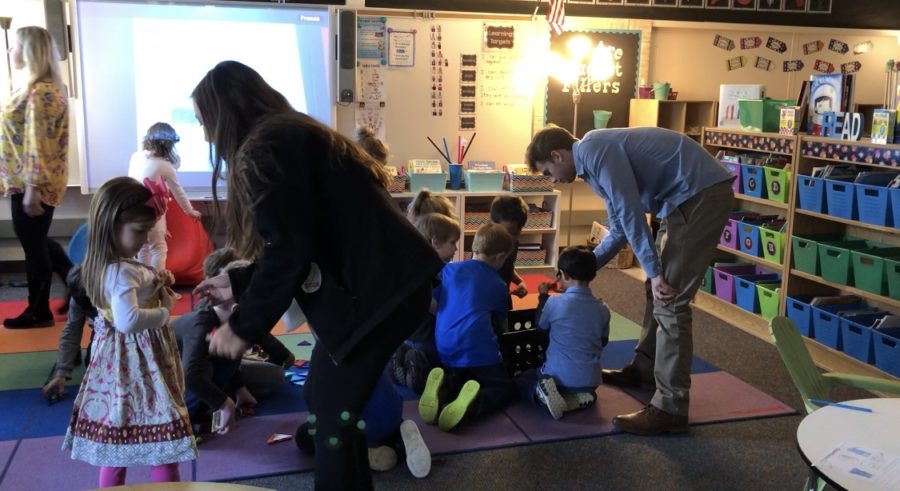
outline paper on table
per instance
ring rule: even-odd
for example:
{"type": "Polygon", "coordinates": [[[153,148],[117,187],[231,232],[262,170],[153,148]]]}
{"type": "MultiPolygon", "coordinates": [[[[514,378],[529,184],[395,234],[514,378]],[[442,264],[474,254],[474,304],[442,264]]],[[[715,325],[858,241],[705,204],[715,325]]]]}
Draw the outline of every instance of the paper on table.
{"type": "Polygon", "coordinates": [[[875,449],[856,444],[846,442],[833,450],[816,464],[817,469],[824,474],[834,478],[840,477],[852,480],[857,484],[853,489],[900,489],[900,456],[875,449]]]}

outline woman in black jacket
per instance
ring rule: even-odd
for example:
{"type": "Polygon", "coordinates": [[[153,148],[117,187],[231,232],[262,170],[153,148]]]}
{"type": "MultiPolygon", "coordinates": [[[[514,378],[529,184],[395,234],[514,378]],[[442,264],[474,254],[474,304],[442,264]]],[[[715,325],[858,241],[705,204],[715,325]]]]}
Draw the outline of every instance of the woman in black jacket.
{"type": "Polygon", "coordinates": [[[200,283],[195,292],[213,302],[236,298],[239,309],[211,336],[210,353],[237,358],[253,342],[267,334],[294,299],[303,311],[317,340],[304,395],[311,411],[309,421],[317,446],[315,475],[316,489],[371,489],[366,444],[359,415],[391,353],[415,329],[429,308],[430,282],[443,265],[431,247],[403,216],[386,191],[387,173],[352,141],[290,106],[285,97],[268,85],[256,71],[238,62],[226,60],[209,71],[192,93],[198,118],[210,143],[213,163],[213,196],[219,176],[227,175],[228,197],[226,216],[228,242],[242,257],[259,257],[255,264],[200,283]]]}

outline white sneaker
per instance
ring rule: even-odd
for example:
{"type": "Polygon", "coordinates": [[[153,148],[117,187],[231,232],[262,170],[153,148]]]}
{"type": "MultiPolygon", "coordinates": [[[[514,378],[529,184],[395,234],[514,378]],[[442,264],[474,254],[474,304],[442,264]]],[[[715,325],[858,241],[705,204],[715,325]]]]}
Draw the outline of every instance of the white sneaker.
{"type": "Polygon", "coordinates": [[[552,417],[556,420],[561,419],[567,407],[566,402],[560,394],[558,390],[554,379],[548,376],[540,379],[536,385],[535,392],[538,398],[549,411],[552,417]]]}
{"type": "Polygon", "coordinates": [[[378,471],[387,471],[392,469],[397,466],[398,458],[396,452],[391,447],[385,446],[381,446],[376,448],[369,448],[368,451],[369,466],[371,470],[378,471]]]}
{"type": "Polygon", "coordinates": [[[575,393],[566,393],[562,395],[565,402],[566,407],[565,411],[567,412],[587,408],[595,404],[597,398],[595,393],[591,392],[579,392],[575,393]]]}
{"type": "Polygon", "coordinates": [[[432,462],[430,451],[424,441],[417,425],[413,420],[404,420],[400,426],[400,431],[406,454],[406,459],[407,465],[412,475],[417,478],[425,478],[430,472],[432,462]]]}

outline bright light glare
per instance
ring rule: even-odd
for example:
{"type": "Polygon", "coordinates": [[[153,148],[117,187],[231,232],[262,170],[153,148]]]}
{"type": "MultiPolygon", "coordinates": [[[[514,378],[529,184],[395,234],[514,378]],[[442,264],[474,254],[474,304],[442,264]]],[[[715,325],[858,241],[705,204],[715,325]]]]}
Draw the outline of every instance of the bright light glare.
{"type": "Polygon", "coordinates": [[[592,48],[592,44],[589,38],[585,36],[576,36],[567,41],[567,48],[571,56],[571,59],[580,63],[586,61],[589,54],[592,48]]]}
{"type": "Polygon", "coordinates": [[[551,53],[550,62],[549,66],[551,67],[550,74],[565,86],[573,84],[577,82],[579,74],[579,64],[571,60],[562,60],[556,53],[551,53]]]}
{"type": "Polygon", "coordinates": [[[613,56],[613,51],[612,47],[606,46],[600,43],[592,54],[590,63],[588,67],[588,72],[592,80],[601,81],[607,80],[613,76],[615,67],[613,56]]]}

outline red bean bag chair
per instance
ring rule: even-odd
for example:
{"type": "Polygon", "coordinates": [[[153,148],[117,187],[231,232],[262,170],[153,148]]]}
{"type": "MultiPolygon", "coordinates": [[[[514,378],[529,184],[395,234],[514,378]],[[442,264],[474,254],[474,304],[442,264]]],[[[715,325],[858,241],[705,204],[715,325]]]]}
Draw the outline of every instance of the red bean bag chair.
{"type": "Polygon", "coordinates": [[[214,250],[214,246],[200,220],[194,219],[187,215],[183,211],[174,201],[170,201],[166,214],[168,235],[166,239],[168,250],[166,262],[166,268],[174,274],[176,285],[194,286],[198,284],[204,279],[203,268],[203,262],[207,255],[214,250]]]}

